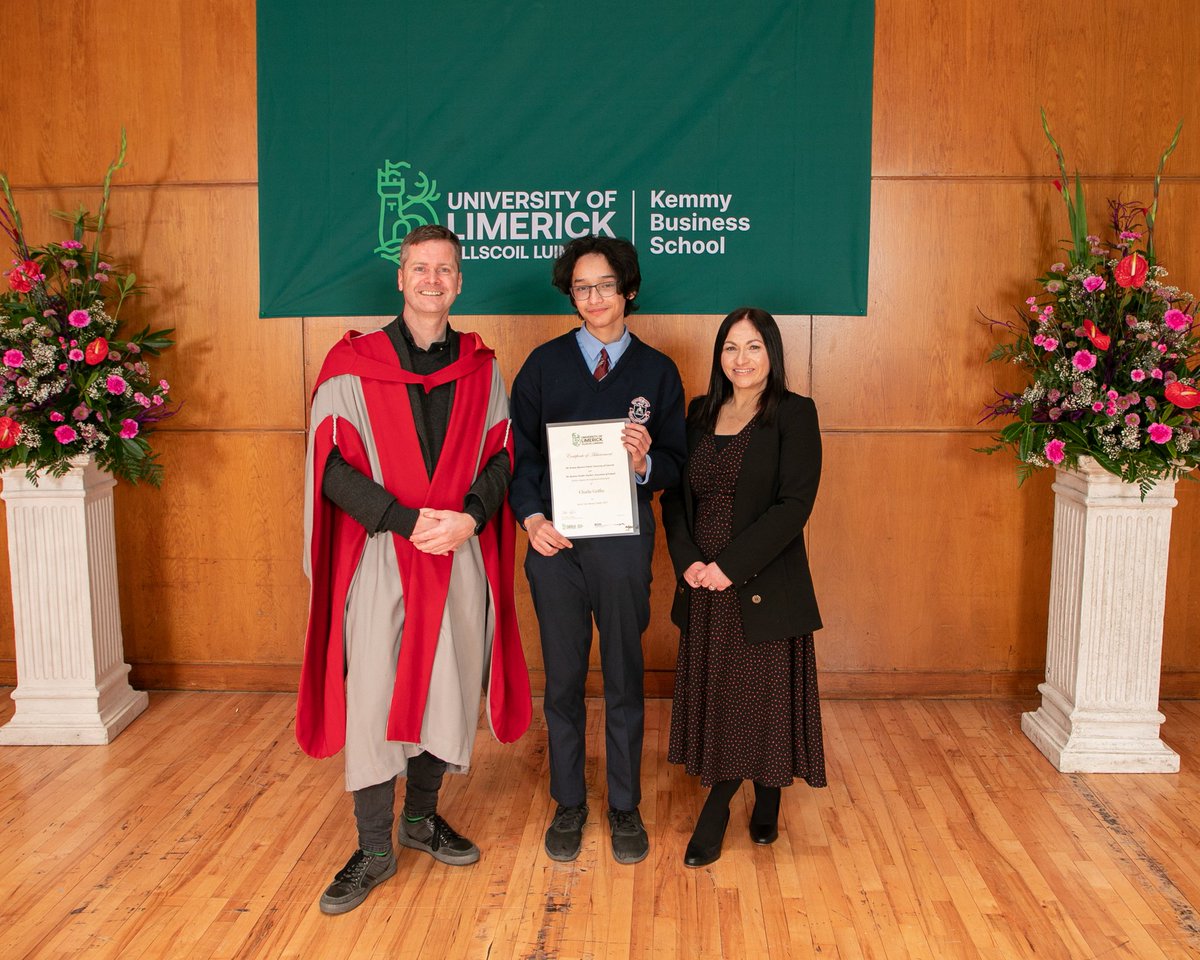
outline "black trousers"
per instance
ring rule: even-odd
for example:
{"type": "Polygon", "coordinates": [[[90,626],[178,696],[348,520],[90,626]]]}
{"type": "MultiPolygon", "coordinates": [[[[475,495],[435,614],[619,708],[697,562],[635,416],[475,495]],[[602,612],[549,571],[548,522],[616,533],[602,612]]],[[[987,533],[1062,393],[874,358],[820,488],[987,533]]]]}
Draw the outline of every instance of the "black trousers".
{"type": "Polygon", "coordinates": [[[655,523],[649,503],[640,502],[638,536],[575,539],[574,546],[548,558],[529,548],[524,565],[539,623],[546,682],[544,709],[548,729],[551,796],[562,805],[582,804],[587,798],[584,772],[586,714],[585,689],[594,620],[599,639],[606,711],[606,755],[609,806],[630,811],[640,803],[640,771],[644,726],[643,657],[641,638],[650,620],[649,598],[655,523]]]}
{"type": "MultiPolygon", "coordinates": [[[[381,783],[353,791],[354,809],[361,849],[381,853],[391,849],[391,834],[394,822],[395,789],[396,781],[394,777],[381,783]]],[[[447,766],[446,762],[431,754],[424,752],[408,760],[404,814],[412,818],[428,816],[436,812],[438,795],[447,766]]]]}

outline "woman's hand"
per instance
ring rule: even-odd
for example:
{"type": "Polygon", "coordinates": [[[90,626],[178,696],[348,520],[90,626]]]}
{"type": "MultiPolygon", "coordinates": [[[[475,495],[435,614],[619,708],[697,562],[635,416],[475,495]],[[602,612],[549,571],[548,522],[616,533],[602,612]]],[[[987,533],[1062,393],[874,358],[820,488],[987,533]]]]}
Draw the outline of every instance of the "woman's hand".
{"type": "Polygon", "coordinates": [[[697,578],[700,572],[704,570],[706,566],[703,562],[697,561],[689,566],[684,572],[682,576],[687,585],[694,588],[700,588],[701,584],[697,578]]]}
{"type": "Polygon", "coordinates": [[[715,591],[722,591],[732,586],[732,582],[715,562],[707,564],[693,564],[685,574],[685,579],[690,573],[695,581],[694,587],[715,591]]]}

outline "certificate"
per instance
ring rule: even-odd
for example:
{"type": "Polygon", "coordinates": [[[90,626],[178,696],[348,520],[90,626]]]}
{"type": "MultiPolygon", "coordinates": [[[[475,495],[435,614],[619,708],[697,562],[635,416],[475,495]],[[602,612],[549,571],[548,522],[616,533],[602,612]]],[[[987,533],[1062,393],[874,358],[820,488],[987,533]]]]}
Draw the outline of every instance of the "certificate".
{"type": "Polygon", "coordinates": [[[554,527],[568,538],[639,534],[639,518],[634,476],[629,454],[622,442],[622,433],[626,420],[613,420],[550,423],[546,425],[547,453],[551,492],[551,508],[554,527]]]}

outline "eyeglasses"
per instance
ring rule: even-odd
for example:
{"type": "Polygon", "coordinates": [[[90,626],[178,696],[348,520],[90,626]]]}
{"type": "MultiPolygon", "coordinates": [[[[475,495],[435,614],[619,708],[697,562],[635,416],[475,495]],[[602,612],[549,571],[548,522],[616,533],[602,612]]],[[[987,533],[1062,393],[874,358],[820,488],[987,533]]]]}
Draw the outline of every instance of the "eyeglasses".
{"type": "Polygon", "coordinates": [[[610,298],[617,293],[619,284],[615,281],[606,281],[594,284],[580,284],[570,287],[570,295],[574,301],[587,301],[591,296],[593,290],[603,299],[610,298]]]}

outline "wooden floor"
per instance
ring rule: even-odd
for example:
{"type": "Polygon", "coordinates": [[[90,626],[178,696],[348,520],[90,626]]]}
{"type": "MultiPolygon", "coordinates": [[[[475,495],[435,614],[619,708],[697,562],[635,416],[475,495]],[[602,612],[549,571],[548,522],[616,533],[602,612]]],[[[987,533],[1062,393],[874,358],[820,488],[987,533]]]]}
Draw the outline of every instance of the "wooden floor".
{"type": "MultiPolygon", "coordinates": [[[[503,748],[481,733],[470,776],[448,778],[440,810],[484,850],[479,864],[455,869],[402,849],[399,872],[352,914],[330,918],[318,913],[316,898],[355,846],[350,805],[342,789],[340,760],[314,761],[299,753],[291,732],[292,699],[279,694],[152,694],[150,709],[109,747],[0,748],[0,958],[461,958],[934,958],[1179,958],[1200,956],[1200,702],[1167,702],[1165,738],[1183,756],[1181,775],[1059,775],[1019,732],[1019,712],[1030,704],[1005,701],[833,701],[823,704],[830,788],[785,790],[781,836],[773,847],[754,847],[746,836],[749,790],[736,797],[723,857],[708,869],[688,870],[680,863],[697,805],[697,784],[664,762],[670,703],[648,703],[642,812],[651,836],[651,856],[634,868],[615,865],[608,854],[602,764],[589,764],[592,814],[580,859],[571,865],[550,862],[540,845],[553,806],[546,793],[545,734],[540,721],[518,745],[503,748]]],[[[590,715],[589,750],[603,743],[601,708],[590,715]]],[[[0,721],[12,714],[4,694],[0,721]]]]}

